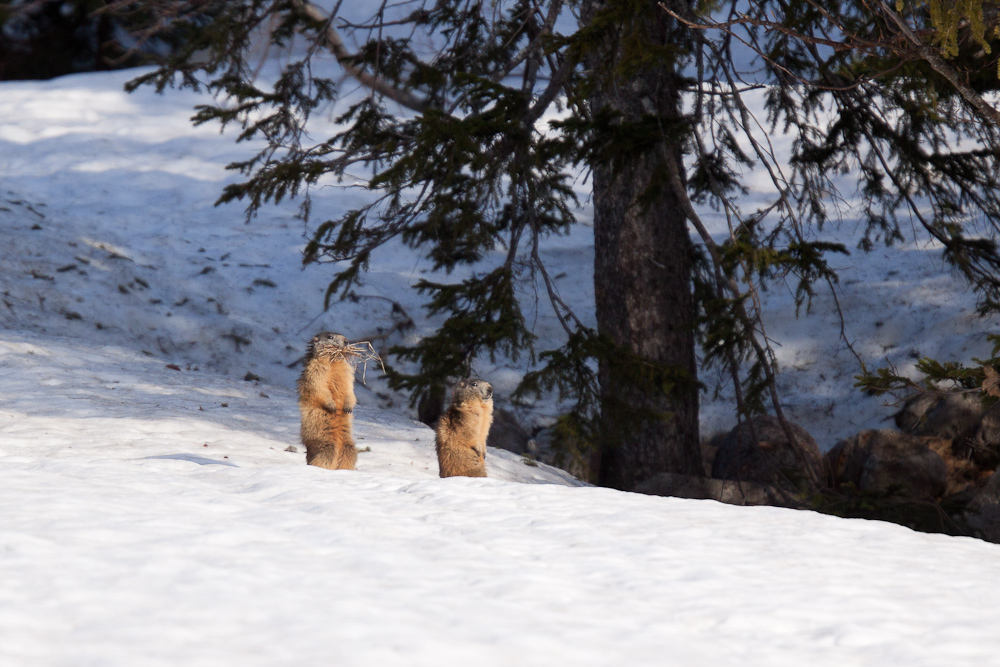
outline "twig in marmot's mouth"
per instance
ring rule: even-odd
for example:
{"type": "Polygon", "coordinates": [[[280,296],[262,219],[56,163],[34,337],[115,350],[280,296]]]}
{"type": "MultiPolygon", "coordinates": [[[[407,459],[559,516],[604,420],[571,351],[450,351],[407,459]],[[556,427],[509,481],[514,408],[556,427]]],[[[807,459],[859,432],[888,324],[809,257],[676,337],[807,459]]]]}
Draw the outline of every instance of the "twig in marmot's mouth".
{"type": "Polygon", "coordinates": [[[335,356],[351,363],[355,366],[362,364],[363,371],[362,384],[366,386],[366,379],[367,363],[372,360],[377,361],[381,367],[384,374],[385,372],[384,364],[369,341],[359,341],[348,345],[337,352],[335,356]]]}

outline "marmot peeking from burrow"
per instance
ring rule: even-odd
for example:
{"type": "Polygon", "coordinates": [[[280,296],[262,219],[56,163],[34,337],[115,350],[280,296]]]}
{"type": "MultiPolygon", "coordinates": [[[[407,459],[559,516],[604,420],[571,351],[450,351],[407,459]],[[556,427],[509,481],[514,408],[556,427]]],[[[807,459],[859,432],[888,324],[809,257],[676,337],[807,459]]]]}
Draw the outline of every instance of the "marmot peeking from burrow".
{"type": "Polygon", "coordinates": [[[492,386],[483,380],[467,378],[460,381],[453,390],[450,406],[441,417],[436,430],[436,451],[438,456],[440,477],[462,476],[475,477],[486,477],[485,455],[487,437],[493,418],[492,386]]]}
{"type": "Polygon", "coordinates": [[[329,469],[356,469],[357,452],[352,435],[352,413],[356,403],[354,389],[355,367],[350,360],[351,355],[347,338],[339,333],[323,332],[313,337],[308,345],[301,374],[297,383],[301,416],[301,440],[307,451],[307,464],[329,469]]]}

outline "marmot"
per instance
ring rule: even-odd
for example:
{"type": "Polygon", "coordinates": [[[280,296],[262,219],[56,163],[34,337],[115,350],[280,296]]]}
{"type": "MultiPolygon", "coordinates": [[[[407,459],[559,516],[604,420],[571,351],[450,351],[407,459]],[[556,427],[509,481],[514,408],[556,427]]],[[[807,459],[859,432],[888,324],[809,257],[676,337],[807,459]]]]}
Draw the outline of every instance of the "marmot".
{"type": "Polygon", "coordinates": [[[440,477],[462,476],[475,477],[486,477],[485,455],[487,437],[493,418],[492,386],[483,380],[467,378],[460,381],[454,388],[450,406],[441,417],[436,430],[436,451],[438,456],[440,477]]]}
{"type": "Polygon", "coordinates": [[[307,451],[307,464],[329,469],[356,469],[357,452],[352,436],[352,413],[356,403],[354,388],[355,366],[347,359],[351,356],[347,338],[339,333],[323,332],[313,337],[308,345],[302,372],[297,383],[301,416],[301,440],[307,451]]]}

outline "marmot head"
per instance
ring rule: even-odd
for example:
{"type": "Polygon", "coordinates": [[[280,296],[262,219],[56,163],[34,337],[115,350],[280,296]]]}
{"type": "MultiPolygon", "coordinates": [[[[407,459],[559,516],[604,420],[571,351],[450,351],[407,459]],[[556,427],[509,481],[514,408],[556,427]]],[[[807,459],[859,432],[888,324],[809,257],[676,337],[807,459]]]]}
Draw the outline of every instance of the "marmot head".
{"type": "Polygon", "coordinates": [[[313,337],[308,344],[306,354],[306,359],[312,359],[318,356],[323,356],[332,357],[337,355],[342,356],[342,351],[350,345],[345,335],[333,332],[321,332],[313,337]]]}
{"type": "Polygon", "coordinates": [[[483,380],[475,378],[466,378],[459,381],[455,386],[452,393],[452,404],[463,403],[473,398],[486,402],[492,401],[493,390],[491,384],[483,380]]]}

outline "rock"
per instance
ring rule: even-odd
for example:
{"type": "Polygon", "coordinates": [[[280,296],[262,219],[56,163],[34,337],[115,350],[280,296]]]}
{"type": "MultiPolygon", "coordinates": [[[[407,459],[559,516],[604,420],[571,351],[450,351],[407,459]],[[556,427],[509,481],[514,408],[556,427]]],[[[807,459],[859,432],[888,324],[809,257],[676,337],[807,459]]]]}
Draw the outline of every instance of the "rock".
{"type": "Polygon", "coordinates": [[[789,442],[778,418],[764,415],[756,417],[750,422],[744,422],[732,430],[722,441],[717,450],[712,468],[712,477],[719,479],[755,482],[766,485],[775,485],[792,492],[814,486],[812,479],[823,481],[823,457],[813,438],[800,426],[789,422],[789,426],[799,445],[798,451],[789,442]]]}
{"type": "Polygon", "coordinates": [[[1000,403],[993,406],[983,414],[981,420],[960,439],[958,443],[959,454],[971,459],[979,468],[989,471],[996,470],[1000,463],[1000,403]]]}
{"type": "MultiPolygon", "coordinates": [[[[530,432],[524,428],[510,411],[503,409],[495,409],[493,421],[487,439],[487,446],[499,448],[518,454],[529,453],[528,443],[531,438],[530,432]]],[[[537,455],[535,451],[530,453],[537,455]]]]}
{"type": "Polygon", "coordinates": [[[435,384],[422,394],[418,402],[417,411],[419,421],[435,429],[438,420],[444,411],[447,393],[444,386],[435,384]]]}
{"type": "Polygon", "coordinates": [[[1000,543],[1000,470],[997,470],[989,479],[983,488],[979,490],[966,507],[963,513],[963,517],[967,526],[975,536],[993,543],[1000,543]]]}
{"type": "Polygon", "coordinates": [[[525,443],[526,452],[542,462],[565,470],[578,479],[593,483],[597,482],[597,473],[599,469],[600,457],[599,452],[572,438],[558,443],[555,428],[546,428],[538,432],[525,443]]]}
{"type": "Polygon", "coordinates": [[[894,418],[897,428],[905,432],[912,434],[920,425],[930,407],[938,400],[938,395],[934,394],[921,392],[914,395],[907,399],[900,410],[894,414],[894,418]]]}
{"type": "Polygon", "coordinates": [[[728,435],[727,431],[720,431],[707,438],[702,438],[700,446],[703,470],[709,475],[712,471],[716,455],[720,446],[728,435]]]}
{"type": "Polygon", "coordinates": [[[826,459],[831,485],[837,488],[850,482],[858,490],[876,493],[893,493],[903,497],[922,500],[933,500],[942,496],[947,488],[947,469],[941,457],[928,446],[928,439],[889,429],[862,431],[856,435],[841,441],[827,453],[826,459]]]}
{"type": "Polygon", "coordinates": [[[926,438],[928,447],[942,458],[947,470],[947,478],[946,489],[944,493],[946,497],[953,496],[981,486],[992,473],[989,469],[985,472],[972,460],[965,454],[965,448],[958,444],[960,439],[953,440],[944,438],[926,438]]]}
{"type": "Polygon", "coordinates": [[[1000,409],[994,408],[983,412],[979,392],[955,392],[940,394],[927,392],[912,397],[896,415],[896,423],[901,429],[913,435],[933,437],[938,440],[928,441],[928,446],[942,457],[948,470],[948,483],[945,495],[950,496],[980,485],[1000,464],[1000,409]]]}
{"type": "Polygon", "coordinates": [[[918,394],[908,400],[895,416],[895,420],[899,429],[913,435],[943,438],[955,438],[975,429],[983,415],[980,399],[980,394],[952,392],[948,393],[927,393],[918,394]]]}
{"type": "Polygon", "coordinates": [[[799,508],[803,506],[778,487],[755,483],[716,479],[671,473],[661,473],[635,486],[635,492],[644,494],[692,499],[706,499],[734,505],[761,505],[799,508]]]}

